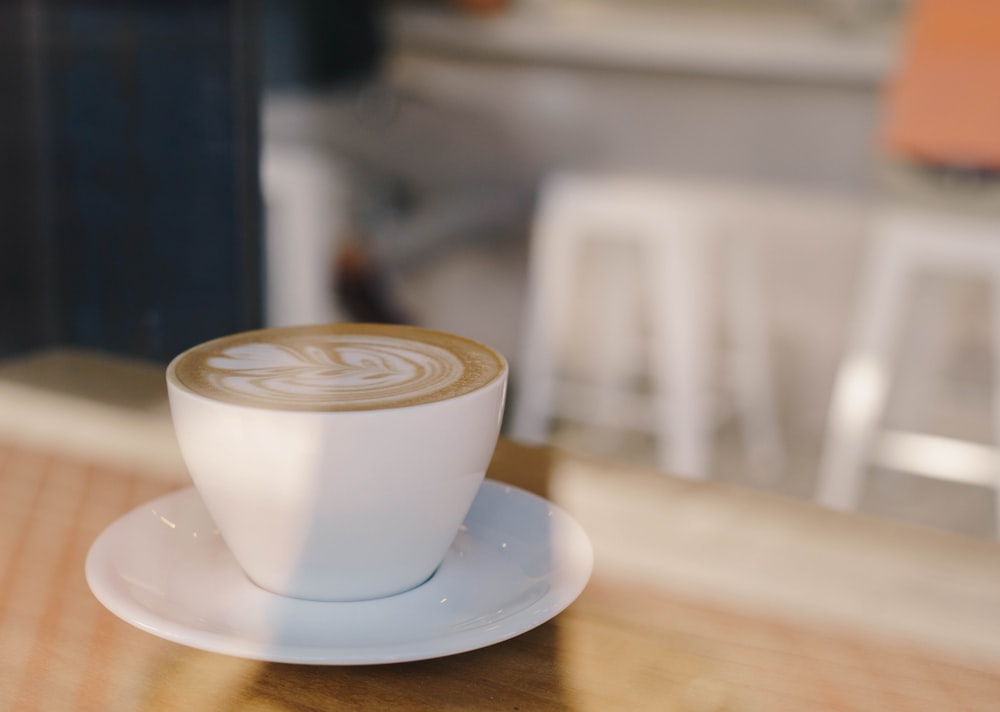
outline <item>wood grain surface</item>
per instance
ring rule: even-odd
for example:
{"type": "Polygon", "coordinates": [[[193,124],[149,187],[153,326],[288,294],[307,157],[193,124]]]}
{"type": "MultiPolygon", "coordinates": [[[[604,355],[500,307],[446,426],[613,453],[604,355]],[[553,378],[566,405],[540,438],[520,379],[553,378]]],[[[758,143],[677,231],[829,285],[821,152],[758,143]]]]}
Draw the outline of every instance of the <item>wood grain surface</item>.
{"type": "MultiPolygon", "coordinates": [[[[263,663],[204,652],[155,638],[115,618],[92,597],[84,579],[84,560],[90,544],[106,525],[133,507],[178,486],[163,479],[5,443],[0,450],[0,710],[389,710],[758,710],[996,710],[1000,704],[1000,664],[983,650],[943,644],[890,632],[743,602],[740,596],[697,596],[658,577],[646,578],[606,560],[609,537],[591,513],[580,512],[599,552],[594,578],[580,599],[556,619],[512,640],[464,654],[420,662],[366,667],[330,667],[263,663]]],[[[529,449],[501,442],[490,475],[556,498],[566,487],[565,456],[548,449],[529,449]]],[[[695,492],[710,500],[742,495],[607,467],[606,477],[645,499],[695,492]]],[[[846,515],[837,522],[856,529],[862,545],[879,546],[881,527],[846,515]]],[[[995,610],[974,599],[993,594],[969,582],[970,606],[988,616],[995,610]]],[[[901,600],[920,593],[886,586],[884,596],[901,600]]],[[[766,502],[747,495],[745,503],[767,513],[766,502]]],[[[770,505],[774,513],[803,506],[784,502],[770,505]]],[[[616,516],[610,498],[602,496],[608,517],[616,516]]],[[[981,551],[968,542],[976,556],[994,556],[994,550],[981,551]]],[[[960,549],[963,541],[948,541],[949,553],[960,549]]],[[[941,604],[946,607],[962,603],[957,595],[941,604]]]]}

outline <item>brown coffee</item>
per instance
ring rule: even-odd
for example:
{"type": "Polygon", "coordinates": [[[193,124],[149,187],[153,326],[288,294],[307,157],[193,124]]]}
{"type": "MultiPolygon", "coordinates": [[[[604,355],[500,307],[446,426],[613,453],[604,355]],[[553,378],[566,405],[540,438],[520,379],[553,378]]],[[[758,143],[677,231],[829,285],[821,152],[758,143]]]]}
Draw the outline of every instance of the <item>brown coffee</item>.
{"type": "Polygon", "coordinates": [[[506,367],[503,357],[489,347],[456,335],[414,327],[372,324],[341,323],[265,329],[226,336],[193,347],[176,358],[173,364],[177,381],[193,392],[215,400],[261,408],[300,411],[357,411],[407,407],[453,398],[478,390],[502,375],[506,367]]]}

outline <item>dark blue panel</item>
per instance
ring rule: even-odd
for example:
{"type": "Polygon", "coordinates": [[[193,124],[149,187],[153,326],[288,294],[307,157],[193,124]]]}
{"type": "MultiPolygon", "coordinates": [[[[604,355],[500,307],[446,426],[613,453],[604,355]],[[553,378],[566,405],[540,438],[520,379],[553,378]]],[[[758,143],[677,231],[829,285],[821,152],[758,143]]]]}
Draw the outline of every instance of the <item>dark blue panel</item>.
{"type": "Polygon", "coordinates": [[[48,162],[47,223],[55,249],[53,268],[59,306],[59,341],[163,360],[189,345],[214,336],[260,325],[260,296],[255,25],[247,3],[214,1],[183,2],[163,0],[125,3],[77,0],[45,3],[44,46],[37,49],[43,60],[47,136],[38,159],[48,162]]]}

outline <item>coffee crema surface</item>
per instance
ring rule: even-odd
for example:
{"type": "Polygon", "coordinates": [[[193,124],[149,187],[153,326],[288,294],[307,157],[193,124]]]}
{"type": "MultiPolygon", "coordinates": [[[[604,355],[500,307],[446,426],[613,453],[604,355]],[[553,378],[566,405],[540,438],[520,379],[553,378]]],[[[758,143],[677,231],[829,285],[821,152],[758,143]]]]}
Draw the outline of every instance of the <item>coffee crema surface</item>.
{"type": "Polygon", "coordinates": [[[301,411],[360,411],[414,406],[445,400],[476,391],[501,376],[506,366],[501,355],[483,344],[456,335],[414,327],[389,325],[337,323],[331,324],[263,329],[222,337],[193,347],[174,359],[175,376],[182,385],[200,395],[220,401],[260,408],[301,411]]]}

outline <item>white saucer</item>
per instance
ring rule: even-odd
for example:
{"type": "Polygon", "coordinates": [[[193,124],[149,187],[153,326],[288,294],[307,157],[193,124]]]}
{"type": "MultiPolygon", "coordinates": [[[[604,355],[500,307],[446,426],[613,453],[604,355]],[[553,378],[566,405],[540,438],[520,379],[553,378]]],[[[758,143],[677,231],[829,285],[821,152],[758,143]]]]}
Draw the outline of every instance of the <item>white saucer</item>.
{"type": "Polygon", "coordinates": [[[115,615],[156,636],[204,650],[265,661],[345,665],[399,662],[444,656],[490,645],[530,630],[560,613],[582,592],[592,572],[593,556],[590,540],[580,525],[566,512],[546,500],[519,489],[487,480],[479,490],[466,521],[441,566],[425,584],[399,595],[361,602],[327,603],[281,597],[257,587],[242,573],[192,487],[159,498],[134,510],[110,525],[92,545],[86,563],[87,582],[96,597],[115,615]]]}

